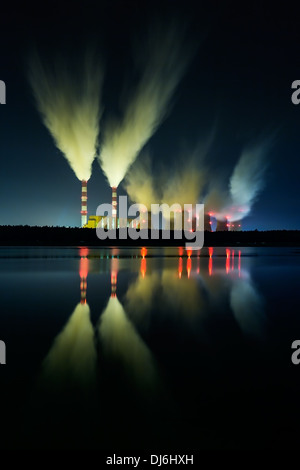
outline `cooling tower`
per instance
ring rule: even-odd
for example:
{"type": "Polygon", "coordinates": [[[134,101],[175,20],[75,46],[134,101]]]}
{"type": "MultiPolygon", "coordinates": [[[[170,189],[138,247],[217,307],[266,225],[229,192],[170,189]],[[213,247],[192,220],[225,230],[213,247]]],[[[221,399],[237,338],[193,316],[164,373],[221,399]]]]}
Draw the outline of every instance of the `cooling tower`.
{"type": "Polygon", "coordinates": [[[229,224],[227,220],[218,220],[217,222],[216,231],[228,231],[228,226],[229,224]]]}
{"type": "Polygon", "coordinates": [[[83,180],[82,179],[82,183],[81,202],[81,227],[82,227],[87,224],[87,181],[83,180]]]}

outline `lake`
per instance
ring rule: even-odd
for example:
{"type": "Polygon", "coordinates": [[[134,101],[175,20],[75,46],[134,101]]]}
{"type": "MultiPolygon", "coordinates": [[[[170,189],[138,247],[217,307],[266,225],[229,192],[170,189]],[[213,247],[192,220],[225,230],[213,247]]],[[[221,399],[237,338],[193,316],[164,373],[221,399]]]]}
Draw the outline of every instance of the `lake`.
{"type": "Polygon", "coordinates": [[[292,364],[292,342],[300,338],[300,249],[268,247],[203,248],[200,252],[187,252],[182,248],[96,248],[0,247],[0,291],[1,295],[0,338],[6,344],[6,365],[0,365],[1,403],[1,419],[0,444],[1,448],[94,449],[116,451],[131,449],[185,452],[204,449],[263,449],[296,448],[299,440],[299,420],[300,366],[292,364]]]}

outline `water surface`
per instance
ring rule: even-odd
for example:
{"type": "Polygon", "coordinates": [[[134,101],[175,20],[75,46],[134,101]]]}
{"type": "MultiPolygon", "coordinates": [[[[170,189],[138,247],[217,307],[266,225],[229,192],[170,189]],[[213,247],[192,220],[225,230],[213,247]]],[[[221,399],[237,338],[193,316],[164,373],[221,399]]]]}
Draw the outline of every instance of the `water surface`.
{"type": "Polygon", "coordinates": [[[182,450],[297,447],[299,434],[299,381],[300,367],[291,363],[291,343],[300,337],[299,292],[300,248],[204,248],[199,252],[187,252],[181,248],[69,248],[1,247],[0,252],[0,339],[6,342],[7,364],[0,368],[1,392],[1,446],[13,448],[58,448],[139,449],[182,450]]]}

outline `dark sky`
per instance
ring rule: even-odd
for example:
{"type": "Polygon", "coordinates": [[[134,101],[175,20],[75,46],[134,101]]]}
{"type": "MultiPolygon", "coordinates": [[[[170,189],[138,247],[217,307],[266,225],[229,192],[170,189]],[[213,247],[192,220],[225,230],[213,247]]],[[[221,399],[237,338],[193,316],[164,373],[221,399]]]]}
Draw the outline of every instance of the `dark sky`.
{"type": "MultiPolygon", "coordinates": [[[[300,107],[291,103],[291,83],[300,78],[300,30],[296,10],[257,2],[240,2],[239,7],[233,2],[150,1],[92,0],[66,2],[61,0],[34,6],[15,2],[10,8],[1,6],[0,55],[0,79],[5,81],[7,90],[7,104],[0,107],[1,209],[0,224],[59,225],[75,226],[80,224],[80,184],[43,124],[37,111],[26,77],[26,54],[35,45],[45,61],[61,51],[67,51],[72,61],[76,61],[81,49],[90,44],[97,44],[99,55],[103,55],[106,69],[103,97],[104,107],[103,124],[110,116],[119,113],[119,103],[125,83],[133,85],[132,46],[147,26],[158,18],[167,24],[174,16],[187,25],[187,37],[198,47],[194,57],[176,92],[170,113],[147,145],[153,158],[154,171],[162,165],[171,169],[178,164],[182,148],[193,150],[214,131],[208,162],[211,180],[220,175],[228,179],[243,147],[269,134],[275,138],[268,156],[269,164],[265,179],[265,186],[251,213],[243,222],[244,229],[300,229],[299,193],[300,119],[300,107]]],[[[110,202],[111,192],[96,160],[88,187],[88,213],[94,213],[101,202],[110,202]]]]}

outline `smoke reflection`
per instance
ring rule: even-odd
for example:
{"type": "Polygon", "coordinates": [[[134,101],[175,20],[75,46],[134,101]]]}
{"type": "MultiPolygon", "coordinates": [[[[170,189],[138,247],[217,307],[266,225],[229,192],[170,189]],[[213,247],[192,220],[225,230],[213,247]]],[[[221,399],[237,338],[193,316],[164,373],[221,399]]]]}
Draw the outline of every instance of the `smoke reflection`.
{"type": "Polygon", "coordinates": [[[88,248],[80,248],[80,254],[81,256],[79,266],[81,301],[75,308],[67,323],[63,329],[55,339],[51,348],[43,363],[43,370],[42,375],[45,380],[54,387],[89,387],[95,382],[96,372],[96,351],[94,339],[94,329],[90,317],[90,308],[86,301],[87,278],[89,269],[88,252],[88,248]]]}
{"type": "Polygon", "coordinates": [[[124,373],[130,380],[134,382],[134,385],[146,389],[152,388],[156,380],[156,373],[154,361],[151,352],[140,336],[135,328],[127,316],[123,307],[117,297],[110,297],[107,305],[100,318],[98,330],[103,353],[107,359],[120,364],[124,373]]]}

